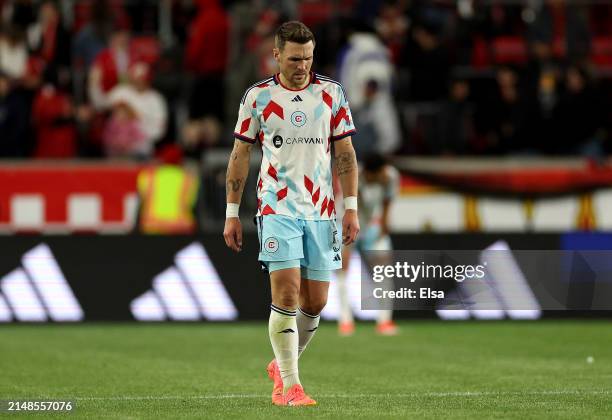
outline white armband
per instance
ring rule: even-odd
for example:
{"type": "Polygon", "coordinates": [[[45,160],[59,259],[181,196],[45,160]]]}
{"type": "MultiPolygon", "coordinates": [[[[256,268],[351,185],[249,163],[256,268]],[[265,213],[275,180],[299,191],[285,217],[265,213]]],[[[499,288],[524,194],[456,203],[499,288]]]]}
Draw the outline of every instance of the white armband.
{"type": "Polygon", "coordinates": [[[226,212],[226,218],[230,218],[239,217],[239,206],[241,205],[234,203],[227,203],[226,212]]]}
{"type": "Polygon", "coordinates": [[[357,196],[350,196],[345,198],[344,199],[344,204],[345,210],[357,210],[358,204],[357,206],[358,201],[357,196]]]}

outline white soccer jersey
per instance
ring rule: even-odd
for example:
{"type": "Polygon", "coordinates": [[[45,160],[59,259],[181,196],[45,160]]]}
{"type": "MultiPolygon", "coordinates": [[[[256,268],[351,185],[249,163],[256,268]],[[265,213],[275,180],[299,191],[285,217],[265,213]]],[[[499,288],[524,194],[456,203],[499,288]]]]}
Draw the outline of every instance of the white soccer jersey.
{"type": "Polygon", "coordinates": [[[257,215],[279,214],[307,220],[326,220],[335,218],[335,205],[332,185],[331,162],[331,142],[350,136],[356,132],[347,100],[342,87],[338,82],[312,72],[309,83],[304,89],[292,90],[282,85],[278,75],[257,83],[246,90],[240,105],[239,115],[234,134],[237,139],[253,144],[259,141],[263,154],[257,184],[258,210],[257,215]]]}
{"type": "Polygon", "coordinates": [[[385,168],[386,181],[384,184],[378,183],[367,183],[362,175],[359,180],[359,204],[358,208],[360,221],[366,225],[375,222],[381,216],[383,205],[385,201],[394,199],[397,195],[399,188],[400,176],[398,171],[388,164],[385,168]]]}

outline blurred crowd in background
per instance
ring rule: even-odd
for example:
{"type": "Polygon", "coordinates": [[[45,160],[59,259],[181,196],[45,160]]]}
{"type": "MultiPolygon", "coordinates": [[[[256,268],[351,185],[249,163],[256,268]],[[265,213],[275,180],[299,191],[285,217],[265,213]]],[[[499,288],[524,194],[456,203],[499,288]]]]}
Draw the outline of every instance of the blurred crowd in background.
{"type": "Polygon", "coordinates": [[[197,159],[212,148],[230,147],[239,100],[247,87],[277,71],[271,52],[275,28],[284,20],[302,20],[317,36],[314,70],[343,82],[359,132],[354,141],[359,157],[373,151],[399,155],[568,155],[601,156],[612,152],[612,3],[601,1],[569,1],[549,0],[499,1],[337,0],[333,1],[261,0],[248,1],[192,0],[94,0],[72,1],[0,0],[0,158],[80,158],[123,157],[145,162],[166,149],[177,149],[197,159]]]}

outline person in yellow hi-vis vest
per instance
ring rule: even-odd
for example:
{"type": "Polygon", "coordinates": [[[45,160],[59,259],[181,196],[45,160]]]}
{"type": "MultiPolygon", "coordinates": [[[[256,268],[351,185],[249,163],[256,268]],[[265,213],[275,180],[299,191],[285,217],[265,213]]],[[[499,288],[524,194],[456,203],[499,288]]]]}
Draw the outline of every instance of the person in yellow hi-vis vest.
{"type": "Polygon", "coordinates": [[[174,146],[167,146],[160,154],[162,164],[148,167],[142,170],[138,175],[139,211],[139,231],[146,234],[185,234],[194,233],[197,228],[197,218],[195,214],[199,184],[198,177],[181,166],[182,156],[181,150],[174,146]]]}

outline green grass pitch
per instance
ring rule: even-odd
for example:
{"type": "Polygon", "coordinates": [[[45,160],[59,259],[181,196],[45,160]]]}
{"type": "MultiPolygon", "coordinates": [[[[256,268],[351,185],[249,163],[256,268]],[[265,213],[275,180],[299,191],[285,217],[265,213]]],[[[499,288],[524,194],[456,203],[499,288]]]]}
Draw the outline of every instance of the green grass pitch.
{"type": "Polygon", "coordinates": [[[419,321],[401,323],[401,335],[396,337],[377,337],[371,324],[360,324],[354,337],[337,337],[335,324],[324,323],[300,361],[300,375],[306,391],[319,401],[316,407],[273,407],[270,402],[271,384],[264,371],[272,356],[265,323],[199,324],[0,325],[0,399],[75,400],[76,410],[68,416],[57,414],[58,418],[244,418],[263,419],[297,417],[320,418],[408,418],[425,419],[474,418],[564,419],[612,418],[612,324],[603,321],[481,322],[456,322],[419,321]],[[589,355],[595,359],[593,363],[586,362],[589,355]]]}

